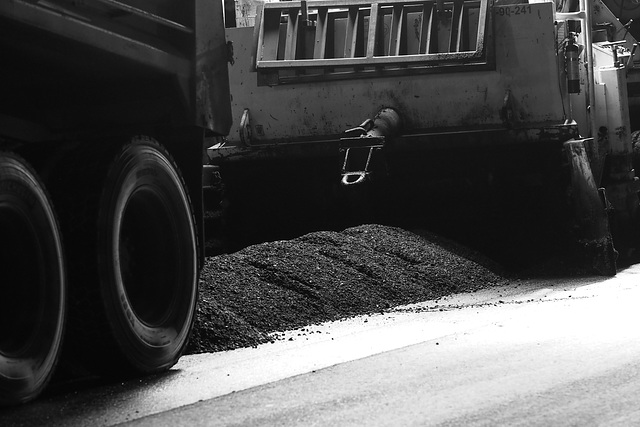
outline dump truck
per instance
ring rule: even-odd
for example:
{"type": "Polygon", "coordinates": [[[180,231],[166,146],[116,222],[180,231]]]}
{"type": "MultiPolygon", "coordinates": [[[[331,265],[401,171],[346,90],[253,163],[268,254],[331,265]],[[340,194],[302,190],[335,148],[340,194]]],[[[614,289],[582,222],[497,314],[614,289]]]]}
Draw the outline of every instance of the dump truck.
{"type": "Polygon", "coordinates": [[[565,257],[603,274],[614,274],[618,264],[634,259],[638,243],[637,230],[638,181],[633,168],[633,127],[638,128],[636,45],[629,16],[624,23],[600,0],[565,2],[505,0],[326,0],[257,2],[237,1],[235,20],[227,21],[227,38],[233,53],[229,67],[234,127],[226,138],[210,141],[206,188],[215,202],[208,205],[212,229],[222,230],[221,238],[210,248],[213,253],[267,239],[290,237],[279,230],[293,234],[313,228],[339,227],[367,220],[411,228],[427,228],[479,250],[519,270],[552,256],[565,257]]]}
{"type": "Polygon", "coordinates": [[[222,3],[208,0],[171,1],[167,0],[13,0],[0,2],[0,275],[0,406],[30,401],[40,394],[56,372],[131,375],[163,371],[174,365],[185,349],[195,316],[200,268],[204,258],[202,194],[202,164],[205,136],[228,134],[231,124],[227,61],[229,56],[224,31],[222,3]]]}

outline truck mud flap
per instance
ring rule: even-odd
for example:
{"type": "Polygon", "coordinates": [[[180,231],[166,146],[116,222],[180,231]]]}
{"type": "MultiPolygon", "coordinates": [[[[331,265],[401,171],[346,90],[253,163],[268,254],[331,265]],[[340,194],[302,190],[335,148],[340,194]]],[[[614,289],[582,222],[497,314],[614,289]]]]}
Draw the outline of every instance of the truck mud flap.
{"type": "Polygon", "coordinates": [[[577,255],[589,262],[596,272],[603,275],[612,276],[616,274],[616,262],[618,254],[614,247],[609,225],[606,195],[604,189],[597,188],[591,169],[587,153],[584,146],[585,140],[573,140],[565,143],[564,147],[569,162],[571,177],[571,196],[575,212],[575,217],[579,231],[579,249],[581,253],[577,255]]]}

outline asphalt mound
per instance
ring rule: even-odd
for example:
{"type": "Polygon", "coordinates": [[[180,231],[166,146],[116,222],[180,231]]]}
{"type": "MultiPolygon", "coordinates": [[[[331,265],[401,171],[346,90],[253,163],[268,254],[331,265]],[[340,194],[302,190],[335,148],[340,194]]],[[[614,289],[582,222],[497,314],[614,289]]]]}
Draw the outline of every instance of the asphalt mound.
{"type": "Polygon", "coordinates": [[[242,347],[253,346],[274,340],[273,333],[352,316],[382,312],[394,306],[438,298],[455,293],[469,292],[509,283],[508,275],[495,263],[470,249],[424,231],[411,231],[379,225],[363,225],[338,232],[326,231],[310,233],[292,240],[269,242],[248,247],[236,253],[207,258],[201,274],[199,304],[193,333],[187,350],[189,354],[229,350],[242,347]]]}

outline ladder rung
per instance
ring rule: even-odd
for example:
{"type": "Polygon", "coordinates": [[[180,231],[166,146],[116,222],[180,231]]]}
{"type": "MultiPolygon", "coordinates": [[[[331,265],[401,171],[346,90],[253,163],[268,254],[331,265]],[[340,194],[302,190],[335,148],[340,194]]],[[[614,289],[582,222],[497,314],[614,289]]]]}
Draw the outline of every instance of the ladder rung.
{"type": "Polygon", "coordinates": [[[264,13],[262,39],[261,41],[262,53],[262,60],[277,60],[278,47],[280,35],[280,19],[281,15],[280,11],[269,10],[265,9],[264,13]]]}
{"type": "Polygon", "coordinates": [[[437,21],[436,23],[437,15],[433,2],[423,3],[422,14],[423,18],[422,19],[420,33],[420,40],[419,53],[427,54],[433,52],[433,45],[437,46],[438,41],[437,34],[437,21]]]}
{"type": "Polygon", "coordinates": [[[299,26],[299,16],[300,8],[290,8],[288,17],[284,55],[284,60],[293,60],[297,58],[297,53],[299,26]]]}
{"type": "Polygon", "coordinates": [[[452,12],[451,28],[450,37],[449,52],[460,52],[462,45],[462,39],[463,11],[464,7],[463,4],[463,0],[454,0],[452,12]]]}
{"type": "Polygon", "coordinates": [[[379,7],[378,3],[373,3],[371,6],[369,20],[368,38],[367,47],[366,58],[372,58],[378,53],[376,43],[377,35],[380,31],[381,26],[378,22],[379,14],[379,7]]]}
{"type": "Polygon", "coordinates": [[[322,59],[326,58],[326,54],[328,22],[328,7],[320,7],[318,9],[316,27],[316,32],[314,48],[314,59],[322,59]]]}
{"type": "Polygon", "coordinates": [[[388,55],[397,56],[401,54],[402,42],[404,36],[405,20],[405,14],[403,5],[394,5],[391,18],[391,26],[389,34],[389,38],[388,55]]]}
{"type": "Polygon", "coordinates": [[[357,31],[357,24],[358,14],[359,8],[355,7],[351,7],[348,12],[346,24],[344,47],[343,48],[342,57],[351,58],[355,56],[355,45],[357,38],[356,29],[357,31]]]}

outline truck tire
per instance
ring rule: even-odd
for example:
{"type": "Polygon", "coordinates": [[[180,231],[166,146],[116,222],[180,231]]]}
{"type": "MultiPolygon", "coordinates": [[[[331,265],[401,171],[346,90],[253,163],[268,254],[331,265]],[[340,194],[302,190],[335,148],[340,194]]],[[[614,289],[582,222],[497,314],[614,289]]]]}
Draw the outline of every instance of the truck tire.
{"type": "Polygon", "coordinates": [[[168,369],[176,363],[186,347],[195,316],[199,277],[196,228],[192,207],[185,185],[176,165],[167,152],[158,144],[148,138],[137,138],[117,155],[106,176],[98,206],[97,231],[97,253],[100,294],[108,324],[120,356],[112,359],[123,370],[138,373],[151,373],[168,369]]]}
{"type": "Polygon", "coordinates": [[[65,326],[66,304],[66,291],[65,261],[60,230],[50,199],[41,182],[29,165],[20,157],[13,154],[0,152],[0,263],[2,295],[0,299],[0,406],[27,402],[38,396],[46,386],[51,378],[59,357],[65,326]]]}

